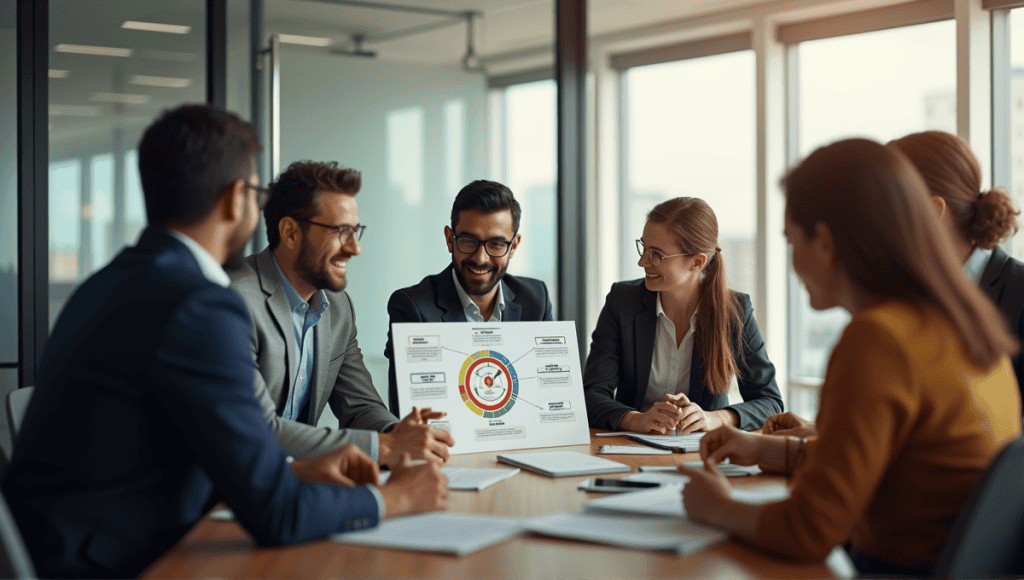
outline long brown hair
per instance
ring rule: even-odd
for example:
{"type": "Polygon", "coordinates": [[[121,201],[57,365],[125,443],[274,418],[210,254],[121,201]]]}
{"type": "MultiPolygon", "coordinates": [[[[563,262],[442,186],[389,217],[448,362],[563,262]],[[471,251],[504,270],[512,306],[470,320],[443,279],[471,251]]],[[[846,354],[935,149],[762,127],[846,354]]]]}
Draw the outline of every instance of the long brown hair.
{"type": "Polygon", "coordinates": [[[890,142],[886,146],[898,150],[907,157],[924,179],[932,195],[943,198],[957,228],[964,239],[986,249],[991,249],[1018,230],[1017,216],[1020,212],[1015,209],[1009,196],[1000,188],[982,191],[982,174],[979,162],[965,141],[955,135],[940,131],[927,131],[911,134],[890,142]]]}
{"type": "Polygon", "coordinates": [[[913,303],[933,305],[946,316],[959,335],[965,350],[975,363],[989,368],[1003,355],[1015,353],[1020,344],[1007,330],[1000,314],[978,287],[968,281],[955,257],[952,244],[931,208],[926,184],[908,160],[897,151],[865,139],[849,139],[817,149],[783,179],[787,199],[786,216],[812,238],[817,223],[825,223],[833,235],[837,259],[852,282],[870,296],[881,298],[900,298],[913,303]]]}
{"type": "Polygon", "coordinates": [[[694,337],[695,348],[705,363],[705,387],[714,394],[723,394],[729,389],[730,377],[739,372],[735,359],[736,353],[733,342],[740,334],[742,324],[737,304],[726,285],[724,266],[718,240],[718,225],[716,216],[708,204],[699,198],[679,197],[664,202],[654,207],[646,217],[650,222],[666,225],[674,235],[685,255],[707,254],[709,262],[704,266],[701,282],[701,301],[698,309],[694,337]]]}

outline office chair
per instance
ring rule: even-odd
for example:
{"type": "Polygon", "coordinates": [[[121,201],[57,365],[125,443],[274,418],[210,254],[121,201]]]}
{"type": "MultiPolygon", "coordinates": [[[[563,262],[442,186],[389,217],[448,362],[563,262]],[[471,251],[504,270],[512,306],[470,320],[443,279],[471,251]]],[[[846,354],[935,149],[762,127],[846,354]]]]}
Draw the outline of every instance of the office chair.
{"type": "Polygon", "coordinates": [[[6,408],[12,444],[16,436],[19,431],[34,390],[34,386],[30,386],[16,389],[8,394],[6,401],[6,408]]]}
{"type": "Polygon", "coordinates": [[[1024,576],[1024,494],[1021,490],[1024,482],[1024,439],[1018,439],[1003,449],[976,485],[959,516],[934,573],[936,578],[971,578],[1024,576]]]}
{"type": "Polygon", "coordinates": [[[32,579],[36,577],[32,563],[15,522],[1,493],[0,495],[0,545],[0,578],[32,579]]]}

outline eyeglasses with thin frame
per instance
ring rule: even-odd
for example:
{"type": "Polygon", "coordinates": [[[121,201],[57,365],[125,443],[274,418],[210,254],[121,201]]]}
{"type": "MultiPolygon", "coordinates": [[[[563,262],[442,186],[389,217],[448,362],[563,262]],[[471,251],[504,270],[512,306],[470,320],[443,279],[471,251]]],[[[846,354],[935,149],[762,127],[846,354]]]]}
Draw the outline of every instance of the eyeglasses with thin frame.
{"type": "Polygon", "coordinates": [[[508,254],[513,242],[499,239],[481,240],[466,234],[453,234],[452,237],[455,242],[455,247],[462,253],[471,255],[476,253],[481,244],[484,245],[486,253],[492,257],[503,257],[508,254]]]}
{"type": "Polygon", "coordinates": [[[663,259],[682,256],[686,256],[689,255],[684,253],[669,255],[662,255],[653,250],[646,250],[644,243],[641,239],[635,240],[637,250],[641,258],[642,259],[646,252],[653,266],[658,266],[661,264],[663,259]]]}
{"type": "Polygon", "coordinates": [[[269,199],[269,195],[270,191],[268,188],[247,182],[246,181],[247,188],[253,189],[257,191],[257,202],[258,206],[261,210],[264,209],[269,199]]]}
{"type": "Polygon", "coordinates": [[[312,220],[304,219],[296,219],[296,221],[307,223],[335,231],[339,238],[340,243],[343,245],[351,241],[354,236],[355,241],[359,241],[367,226],[358,224],[354,226],[348,225],[344,225],[336,226],[327,224],[323,224],[312,220]]]}

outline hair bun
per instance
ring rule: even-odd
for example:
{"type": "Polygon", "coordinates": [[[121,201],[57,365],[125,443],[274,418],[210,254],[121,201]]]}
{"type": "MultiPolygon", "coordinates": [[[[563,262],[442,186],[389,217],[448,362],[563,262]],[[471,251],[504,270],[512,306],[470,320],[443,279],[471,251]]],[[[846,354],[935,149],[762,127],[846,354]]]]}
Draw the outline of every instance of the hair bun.
{"type": "Polygon", "coordinates": [[[974,204],[974,211],[968,227],[971,239],[981,247],[987,249],[991,249],[1004,240],[1018,231],[1018,224],[1016,216],[1020,214],[1019,210],[1015,209],[1011,199],[1004,190],[998,188],[978,193],[978,197],[974,204]]]}

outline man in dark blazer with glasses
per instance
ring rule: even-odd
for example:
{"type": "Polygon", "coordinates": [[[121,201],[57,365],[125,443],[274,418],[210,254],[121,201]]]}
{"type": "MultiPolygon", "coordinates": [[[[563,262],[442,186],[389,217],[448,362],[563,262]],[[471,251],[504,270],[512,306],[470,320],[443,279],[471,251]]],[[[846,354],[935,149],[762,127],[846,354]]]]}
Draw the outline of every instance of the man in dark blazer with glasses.
{"type": "Polygon", "coordinates": [[[415,285],[395,291],[390,297],[387,308],[390,320],[385,355],[389,360],[389,404],[392,412],[398,414],[398,391],[391,324],[410,322],[468,322],[551,321],[553,317],[549,292],[544,282],[531,278],[508,275],[505,271],[521,240],[519,232],[521,208],[508,187],[494,181],[478,180],[465,186],[456,196],[451,213],[451,225],[443,227],[451,262],[440,274],[428,276],[415,285]]]}

